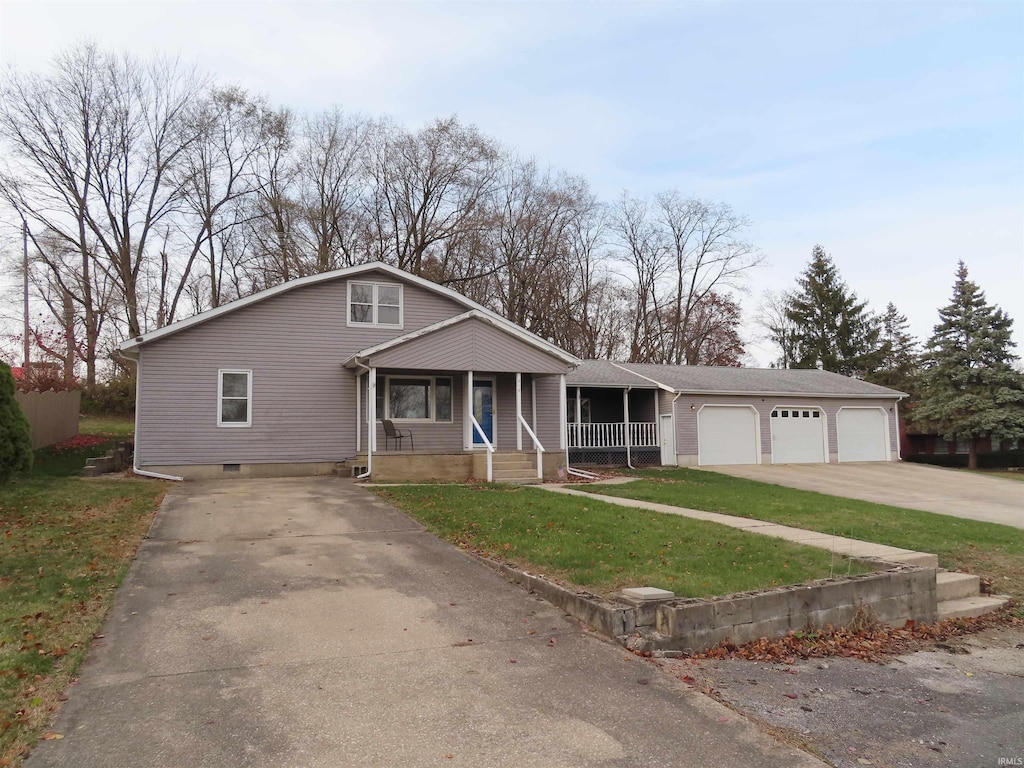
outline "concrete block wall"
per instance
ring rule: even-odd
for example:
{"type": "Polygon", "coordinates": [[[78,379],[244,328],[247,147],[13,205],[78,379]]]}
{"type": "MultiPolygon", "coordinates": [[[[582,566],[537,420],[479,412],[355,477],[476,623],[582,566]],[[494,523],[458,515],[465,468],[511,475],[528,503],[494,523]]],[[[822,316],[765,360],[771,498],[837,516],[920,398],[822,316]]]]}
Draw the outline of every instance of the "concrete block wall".
{"type": "Polygon", "coordinates": [[[867,606],[881,622],[899,626],[909,620],[928,624],[936,620],[936,569],[911,566],[891,567],[891,563],[876,563],[889,570],[757,592],[741,593],[718,598],[635,601],[618,598],[605,599],[582,590],[572,590],[483,557],[482,561],[500,572],[512,581],[537,594],[593,628],[626,644],[632,651],[647,652],[663,650],[700,652],[727,640],[738,645],[766,637],[784,637],[789,631],[847,626],[867,606]]]}

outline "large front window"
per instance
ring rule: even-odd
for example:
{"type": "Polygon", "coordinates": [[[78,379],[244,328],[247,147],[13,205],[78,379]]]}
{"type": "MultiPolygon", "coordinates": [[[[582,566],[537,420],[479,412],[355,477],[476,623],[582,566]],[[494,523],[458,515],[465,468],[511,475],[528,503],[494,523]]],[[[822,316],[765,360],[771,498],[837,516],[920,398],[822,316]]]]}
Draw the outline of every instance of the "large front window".
{"type": "Polygon", "coordinates": [[[350,325],[367,325],[400,328],[403,322],[402,301],[402,285],[354,281],[350,281],[348,298],[349,302],[349,310],[348,321],[350,325]]]}
{"type": "Polygon", "coordinates": [[[378,387],[377,398],[377,418],[394,420],[452,422],[452,379],[448,377],[410,377],[386,376],[383,387],[378,387]]]}

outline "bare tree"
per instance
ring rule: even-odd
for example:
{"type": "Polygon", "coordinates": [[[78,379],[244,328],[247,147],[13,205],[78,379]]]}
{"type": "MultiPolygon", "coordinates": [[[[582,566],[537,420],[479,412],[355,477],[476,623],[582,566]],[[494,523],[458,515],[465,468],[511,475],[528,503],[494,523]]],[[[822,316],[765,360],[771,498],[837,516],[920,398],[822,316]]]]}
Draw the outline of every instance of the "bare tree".
{"type": "Polygon", "coordinates": [[[185,238],[184,257],[173,283],[168,279],[171,260],[166,248],[161,250],[163,268],[159,285],[160,296],[157,325],[175,321],[179,303],[193,276],[193,266],[198,258],[202,260],[204,268],[200,281],[205,284],[208,307],[218,307],[224,301],[225,257],[223,246],[226,232],[245,223],[245,212],[241,201],[252,194],[256,187],[255,160],[263,141],[262,120],[267,109],[262,100],[253,98],[240,88],[212,88],[199,101],[189,114],[188,127],[195,139],[183,154],[174,182],[181,187],[183,214],[177,223],[185,238]]]}
{"type": "Polygon", "coordinates": [[[755,321],[758,327],[762,329],[764,339],[773,343],[778,349],[779,357],[771,362],[771,367],[780,368],[790,368],[795,364],[798,339],[798,329],[795,322],[789,317],[788,310],[791,298],[787,292],[766,290],[762,296],[755,321]]]}
{"type": "Polygon", "coordinates": [[[428,257],[444,263],[448,251],[458,250],[463,238],[469,237],[482,226],[483,203],[496,182],[500,156],[497,145],[473,127],[464,126],[454,117],[444,120],[436,120],[417,132],[408,132],[388,123],[377,123],[370,143],[367,164],[372,187],[368,207],[374,241],[370,258],[381,258],[415,274],[420,274],[428,257]]]}
{"type": "Polygon", "coordinates": [[[307,256],[306,273],[320,273],[358,263],[366,259],[365,227],[363,198],[365,189],[365,150],[371,123],[364,118],[347,116],[335,109],[305,120],[297,155],[297,171],[302,225],[297,236],[300,246],[307,256]]]}

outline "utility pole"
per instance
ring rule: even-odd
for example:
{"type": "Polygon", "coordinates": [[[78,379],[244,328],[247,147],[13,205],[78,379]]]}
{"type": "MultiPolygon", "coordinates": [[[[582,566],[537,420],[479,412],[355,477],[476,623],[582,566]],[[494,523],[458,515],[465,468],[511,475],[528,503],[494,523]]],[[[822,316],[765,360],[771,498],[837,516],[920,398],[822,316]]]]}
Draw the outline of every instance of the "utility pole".
{"type": "Polygon", "coordinates": [[[30,365],[30,328],[29,305],[29,283],[28,260],[28,228],[27,221],[23,219],[23,317],[24,321],[23,336],[23,366],[26,376],[30,365]]]}

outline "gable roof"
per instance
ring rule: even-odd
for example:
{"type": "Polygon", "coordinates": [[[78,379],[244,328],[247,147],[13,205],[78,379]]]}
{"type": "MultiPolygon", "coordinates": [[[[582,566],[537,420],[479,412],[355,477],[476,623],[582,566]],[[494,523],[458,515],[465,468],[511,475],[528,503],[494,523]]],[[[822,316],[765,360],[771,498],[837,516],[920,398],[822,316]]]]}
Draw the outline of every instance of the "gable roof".
{"type": "Polygon", "coordinates": [[[453,290],[379,261],[368,263],[299,278],[234,301],[122,342],[118,347],[121,352],[131,355],[142,345],[174,334],[229,313],[296,289],[325,282],[357,276],[369,272],[378,271],[448,298],[470,310],[474,310],[486,316],[496,324],[511,332],[528,336],[531,343],[558,358],[575,364],[580,361],[552,343],[522,328],[496,313],[482,306],[453,290]]]}
{"type": "Polygon", "coordinates": [[[567,379],[567,384],[574,386],[590,386],[639,387],[635,380],[639,377],[645,379],[648,387],[653,383],[676,392],[688,394],[747,395],[796,395],[822,397],[847,397],[897,398],[906,397],[905,393],[835,373],[816,369],[769,369],[626,363],[609,363],[605,361],[584,361],[567,379]]]}
{"type": "Polygon", "coordinates": [[[578,363],[578,359],[557,348],[557,354],[549,349],[550,345],[540,346],[538,337],[507,321],[499,322],[493,317],[474,309],[357,352],[344,362],[345,367],[363,366],[447,370],[476,370],[494,372],[565,373],[578,363]]]}

